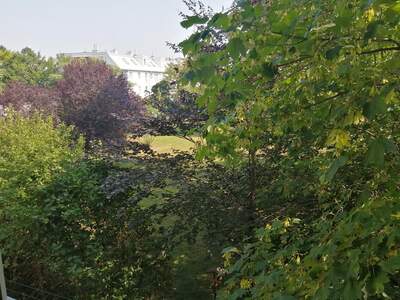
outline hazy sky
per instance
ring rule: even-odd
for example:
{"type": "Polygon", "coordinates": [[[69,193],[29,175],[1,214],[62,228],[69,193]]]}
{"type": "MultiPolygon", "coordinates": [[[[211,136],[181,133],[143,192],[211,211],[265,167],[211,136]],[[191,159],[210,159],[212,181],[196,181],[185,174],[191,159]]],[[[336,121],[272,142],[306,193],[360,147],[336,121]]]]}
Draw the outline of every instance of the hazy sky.
{"type": "MultiPolygon", "coordinates": [[[[27,46],[48,56],[63,52],[74,52],[88,50],[92,50],[95,43],[99,49],[126,51],[131,50],[141,54],[161,56],[172,56],[173,52],[165,45],[166,41],[176,42],[182,40],[189,32],[181,28],[179,24],[180,20],[178,13],[186,10],[181,0],[0,0],[0,44],[10,49],[17,50],[27,46]]],[[[234,0],[205,0],[206,3],[219,12],[223,7],[228,8],[234,0]]]]}

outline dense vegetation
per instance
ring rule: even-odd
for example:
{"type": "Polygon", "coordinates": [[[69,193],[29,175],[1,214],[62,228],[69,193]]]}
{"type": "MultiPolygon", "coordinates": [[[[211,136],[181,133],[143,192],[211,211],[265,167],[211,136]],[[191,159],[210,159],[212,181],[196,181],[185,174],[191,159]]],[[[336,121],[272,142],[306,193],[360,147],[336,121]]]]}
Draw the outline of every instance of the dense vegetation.
{"type": "Polygon", "coordinates": [[[182,27],[194,27],[194,34],[174,48],[185,54],[184,64],[170,68],[165,79],[154,87],[150,96],[143,100],[131,93],[125,77],[97,61],[47,61],[39,56],[33,59],[37,72],[26,72],[17,59],[8,59],[32,52],[10,53],[1,49],[0,74],[15,74],[1,77],[0,102],[5,108],[0,124],[0,244],[5,260],[7,282],[11,295],[24,299],[263,299],[400,299],[400,158],[400,2],[395,0],[370,0],[332,1],[243,0],[235,2],[229,11],[214,14],[201,3],[186,1],[193,15],[183,17],[182,27]],[[135,137],[149,133],[156,135],[177,135],[194,142],[195,152],[158,154],[151,149],[151,140],[143,144],[135,137]],[[43,62],[60,67],[42,69],[43,62]]]}
{"type": "Polygon", "coordinates": [[[10,107],[24,115],[30,115],[37,112],[52,116],[54,120],[61,121],[68,125],[74,125],[76,131],[84,135],[88,144],[93,141],[98,140],[108,144],[113,143],[121,143],[128,133],[133,134],[138,132],[139,124],[144,122],[143,118],[144,106],[142,99],[130,90],[127,80],[118,70],[114,70],[102,62],[88,59],[76,60],[70,60],[64,57],[60,57],[56,60],[46,59],[28,49],[24,49],[19,53],[3,50],[5,59],[1,57],[0,74],[16,73],[20,76],[0,77],[0,107],[10,107]],[[26,64],[18,63],[19,60],[27,60],[26,64]]]}
{"type": "Polygon", "coordinates": [[[43,87],[52,86],[58,78],[59,80],[59,67],[63,64],[64,60],[62,59],[56,61],[51,58],[48,59],[36,53],[29,48],[25,48],[18,52],[10,51],[0,45],[0,90],[3,89],[6,84],[11,81],[19,81],[26,84],[37,85],[43,87]]]}
{"type": "Polygon", "coordinates": [[[225,251],[228,279],[221,294],[231,299],[251,298],[258,299],[291,299],[302,298],[325,299],[399,298],[399,192],[399,124],[400,2],[394,1],[279,1],[239,1],[236,8],[224,14],[191,16],[181,23],[186,27],[199,23],[198,31],[180,45],[188,56],[191,69],[186,73],[185,80],[203,89],[198,101],[209,110],[210,116],[206,137],[207,145],[200,152],[205,155],[248,166],[250,191],[247,206],[253,215],[251,220],[260,218],[258,209],[268,212],[272,203],[279,203],[282,209],[261,228],[257,230],[252,242],[225,251]],[[269,174],[269,185],[260,185],[258,174],[269,174]],[[222,111],[225,118],[212,117],[222,111]],[[298,208],[290,212],[288,205],[298,208]]]}

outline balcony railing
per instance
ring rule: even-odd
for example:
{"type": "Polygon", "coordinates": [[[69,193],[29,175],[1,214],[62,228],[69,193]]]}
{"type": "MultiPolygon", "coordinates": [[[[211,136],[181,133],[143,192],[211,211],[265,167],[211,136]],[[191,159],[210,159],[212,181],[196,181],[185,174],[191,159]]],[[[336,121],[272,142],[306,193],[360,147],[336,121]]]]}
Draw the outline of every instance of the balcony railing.
{"type": "Polygon", "coordinates": [[[1,300],[16,300],[12,298],[7,296],[7,293],[5,280],[3,264],[2,260],[1,251],[0,254],[0,282],[1,296],[1,300]]]}

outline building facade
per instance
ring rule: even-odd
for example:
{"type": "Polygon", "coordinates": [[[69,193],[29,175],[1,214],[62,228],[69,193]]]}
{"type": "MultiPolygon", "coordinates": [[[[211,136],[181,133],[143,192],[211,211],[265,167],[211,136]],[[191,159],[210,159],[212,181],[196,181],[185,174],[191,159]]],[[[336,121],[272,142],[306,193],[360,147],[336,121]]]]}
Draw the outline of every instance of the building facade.
{"type": "Polygon", "coordinates": [[[122,70],[126,76],[134,91],[141,96],[145,96],[155,84],[161,81],[164,77],[165,70],[168,64],[172,63],[174,59],[168,59],[158,58],[151,56],[138,55],[131,52],[128,52],[124,54],[119,54],[116,50],[108,51],[100,51],[94,50],[89,52],[66,53],[62,54],[68,57],[85,58],[91,58],[103,60],[105,62],[110,65],[118,68],[122,70]]]}

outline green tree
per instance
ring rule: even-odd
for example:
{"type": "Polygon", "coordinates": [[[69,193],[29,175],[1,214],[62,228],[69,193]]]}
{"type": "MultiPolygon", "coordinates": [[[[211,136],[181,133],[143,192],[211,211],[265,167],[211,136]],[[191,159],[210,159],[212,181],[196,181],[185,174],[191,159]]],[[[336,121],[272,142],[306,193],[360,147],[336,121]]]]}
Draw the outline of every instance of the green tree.
{"type": "Polygon", "coordinates": [[[30,85],[38,85],[42,87],[48,87],[54,84],[56,80],[60,78],[60,69],[55,59],[51,58],[46,58],[35,52],[29,48],[25,48],[18,52],[8,50],[0,45],[0,90],[2,90],[8,82],[17,81],[30,85]]]}
{"type": "MultiPolygon", "coordinates": [[[[248,209],[253,212],[249,222],[257,221],[259,210],[269,210],[271,203],[280,202],[281,211],[271,216],[281,218],[255,236],[262,241],[247,246],[237,262],[229,270],[233,275],[228,283],[230,299],[245,297],[273,299],[311,298],[318,299],[355,299],[368,296],[397,298],[399,287],[397,279],[399,265],[388,269],[387,264],[399,260],[398,222],[399,178],[397,171],[399,138],[399,104],[400,2],[379,0],[373,1],[294,1],[274,0],[270,1],[238,1],[230,11],[211,16],[201,15],[187,17],[182,23],[183,27],[197,26],[197,31],[180,45],[188,59],[190,67],[183,80],[202,90],[198,102],[209,110],[210,118],[207,125],[206,144],[199,154],[218,158],[237,166],[248,165],[248,209]],[[271,182],[266,187],[258,179],[261,173],[267,173],[271,182]],[[296,228],[292,234],[288,233],[291,226],[296,228]],[[342,270],[337,263],[348,268],[342,270]]],[[[236,250],[226,252],[227,258],[238,254],[236,250]]]]}
{"type": "Polygon", "coordinates": [[[184,75],[187,65],[183,62],[178,64],[170,65],[166,71],[166,75],[165,79],[158,83],[153,87],[150,95],[145,100],[149,108],[150,117],[147,121],[149,122],[149,128],[154,134],[165,135],[175,135],[180,136],[193,142],[193,135],[199,135],[200,132],[207,119],[207,115],[205,111],[197,106],[197,93],[195,89],[188,85],[184,85],[178,80],[184,75]]]}

